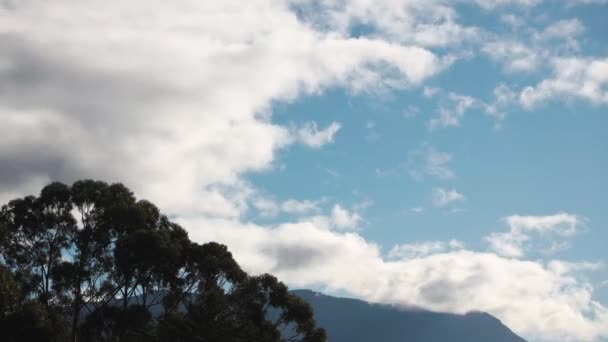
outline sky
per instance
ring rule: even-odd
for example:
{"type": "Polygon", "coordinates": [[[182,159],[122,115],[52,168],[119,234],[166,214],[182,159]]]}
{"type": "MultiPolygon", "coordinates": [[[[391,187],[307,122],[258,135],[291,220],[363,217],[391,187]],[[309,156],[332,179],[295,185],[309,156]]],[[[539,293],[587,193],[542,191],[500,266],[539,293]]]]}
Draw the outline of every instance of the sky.
{"type": "Polygon", "coordinates": [[[0,202],[37,192],[50,181],[70,182],[86,178],[125,183],[140,198],[146,198],[187,229],[192,240],[224,242],[244,269],[254,274],[270,271],[293,288],[304,288],[377,302],[457,313],[485,310],[531,342],[608,341],[608,216],[605,197],[608,192],[608,0],[325,0],[177,1],[0,0],[0,202]]]}

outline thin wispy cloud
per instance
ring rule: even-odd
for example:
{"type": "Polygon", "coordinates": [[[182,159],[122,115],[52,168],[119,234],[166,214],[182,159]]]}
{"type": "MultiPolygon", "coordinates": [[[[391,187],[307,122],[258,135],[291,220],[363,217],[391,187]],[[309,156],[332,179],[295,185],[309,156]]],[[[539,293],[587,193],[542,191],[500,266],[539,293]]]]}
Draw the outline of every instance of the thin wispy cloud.
{"type": "Polygon", "coordinates": [[[465,200],[465,196],[457,191],[453,189],[434,188],[432,192],[432,197],[433,205],[437,207],[443,207],[452,204],[461,202],[465,200]]]}
{"type": "Polygon", "coordinates": [[[455,178],[456,176],[450,165],[453,159],[453,155],[449,153],[440,151],[434,147],[424,143],[421,147],[409,151],[407,156],[406,167],[411,177],[415,179],[421,179],[425,177],[432,177],[445,180],[455,178]]]}

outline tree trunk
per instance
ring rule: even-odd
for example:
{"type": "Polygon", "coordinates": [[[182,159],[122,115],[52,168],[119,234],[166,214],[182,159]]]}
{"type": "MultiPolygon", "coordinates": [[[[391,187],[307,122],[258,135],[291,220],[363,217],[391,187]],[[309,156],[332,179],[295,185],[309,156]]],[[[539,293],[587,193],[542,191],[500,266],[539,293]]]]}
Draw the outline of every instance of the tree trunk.
{"type": "Polygon", "coordinates": [[[80,312],[79,308],[76,304],[75,306],[73,315],[72,326],[72,342],[77,342],[78,330],[80,312]]]}
{"type": "Polygon", "coordinates": [[[81,296],[80,279],[77,284],[76,293],[73,310],[72,329],[72,342],[77,342],[78,330],[79,323],[80,317],[81,305],[81,296]]]}

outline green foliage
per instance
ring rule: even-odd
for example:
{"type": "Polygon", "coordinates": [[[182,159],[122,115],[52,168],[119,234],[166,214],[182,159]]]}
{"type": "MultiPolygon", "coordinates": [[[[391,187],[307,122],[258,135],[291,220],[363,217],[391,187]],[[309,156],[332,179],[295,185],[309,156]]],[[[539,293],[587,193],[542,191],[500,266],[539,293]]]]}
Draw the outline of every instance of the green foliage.
{"type": "Polygon", "coordinates": [[[11,342],[24,341],[40,342],[65,340],[67,332],[67,327],[64,322],[60,313],[55,310],[48,308],[36,301],[24,297],[20,287],[6,268],[0,266],[0,330],[2,334],[3,341],[11,342]]]}
{"type": "Polygon", "coordinates": [[[185,230],[162,215],[156,206],[145,200],[137,200],[131,191],[121,184],[108,184],[100,181],[82,180],[70,186],[56,182],[44,187],[38,197],[32,196],[13,200],[0,208],[0,329],[8,341],[238,341],[296,341],[325,342],[325,331],[316,327],[310,306],[288,292],[287,287],[271,275],[249,277],[235,261],[226,246],[212,242],[200,245],[190,241],[185,230]]]}

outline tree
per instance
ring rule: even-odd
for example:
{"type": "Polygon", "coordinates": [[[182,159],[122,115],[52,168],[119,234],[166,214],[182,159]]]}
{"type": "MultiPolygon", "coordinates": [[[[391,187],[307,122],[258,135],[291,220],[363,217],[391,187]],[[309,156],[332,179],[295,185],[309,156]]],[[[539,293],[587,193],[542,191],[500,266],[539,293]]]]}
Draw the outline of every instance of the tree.
{"type": "Polygon", "coordinates": [[[150,202],[136,199],[132,192],[122,184],[108,184],[100,181],[82,180],[70,186],[55,182],[44,187],[38,197],[30,196],[11,201],[0,208],[0,327],[10,327],[9,340],[56,341],[218,341],[325,341],[325,331],[316,327],[310,307],[300,299],[289,294],[287,287],[271,275],[249,276],[239,266],[226,246],[212,242],[200,245],[190,241],[185,230],[171,221],[150,202]]]}
{"type": "Polygon", "coordinates": [[[12,342],[26,341],[39,342],[43,342],[60,341],[66,338],[66,327],[59,313],[49,309],[44,305],[39,302],[26,298],[23,294],[18,283],[13,278],[10,272],[5,267],[0,267],[0,329],[3,341],[12,342]]]}
{"type": "Polygon", "coordinates": [[[185,312],[181,314],[173,310],[160,321],[160,335],[166,337],[171,336],[174,341],[229,341],[238,342],[242,341],[279,342],[296,341],[319,342],[325,341],[325,333],[323,329],[316,328],[312,310],[309,305],[296,296],[290,295],[286,286],[274,277],[267,274],[255,277],[246,276],[225,246],[215,243],[208,243],[203,245],[192,244],[188,261],[190,270],[191,282],[185,281],[186,291],[177,291],[183,294],[187,294],[189,298],[181,297],[180,302],[185,303],[185,312]]]}
{"type": "Polygon", "coordinates": [[[55,299],[51,290],[53,276],[57,267],[61,262],[62,252],[70,247],[69,242],[69,235],[75,231],[76,223],[70,212],[72,208],[69,189],[66,185],[59,183],[51,183],[42,190],[40,197],[29,196],[22,199],[13,200],[3,207],[0,213],[0,220],[7,231],[6,242],[2,258],[9,268],[15,272],[16,279],[22,283],[27,294],[32,294],[42,303],[48,307],[53,304],[55,299]]]}

